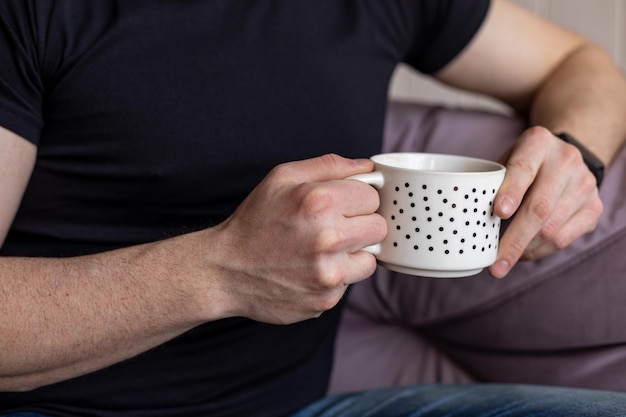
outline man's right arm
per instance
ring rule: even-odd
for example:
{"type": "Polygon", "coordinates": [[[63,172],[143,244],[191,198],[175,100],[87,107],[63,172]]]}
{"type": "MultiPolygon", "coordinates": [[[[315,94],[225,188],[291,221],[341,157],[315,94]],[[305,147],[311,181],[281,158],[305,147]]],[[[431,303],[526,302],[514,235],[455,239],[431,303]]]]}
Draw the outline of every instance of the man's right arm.
{"type": "MultiPolygon", "coordinates": [[[[62,259],[0,257],[0,391],[20,391],[32,389],[101,368],[130,357],[172,338],[199,323],[199,308],[192,314],[193,297],[184,295],[184,286],[175,280],[174,265],[179,273],[189,262],[176,261],[174,254],[188,252],[190,247],[180,239],[92,256],[62,259]]],[[[4,241],[24,193],[34,166],[37,151],[34,145],[0,126],[0,247],[4,241]]],[[[185,240],[197,240],[199,236],[188,236],[185,240]]]]}
{"type": "MultiPolygon", "coordinates": [[[[92,255],[68,258],[0,257],[0,391],[25,391],[88,373],[122,361],[163,343],[202,323],[227,317],[240,316],[271,323],[289,323],[315,317],[336,304],[348,285],[370,276],[376,265],[374,257],[360,249],[382,240],[387,231],[384,220],[374,213],[378,205],[377,195],[371,186],[342,178],[373,169],[370,161],[354,161],[330,155],[324,157],[286,164],[272,171],[227,221],[215,227],[169,239],[92,255]],[[255,225],[255,234],[249,234],[250,222],[255,225]]],[[[36,153],[34,147],[23,139],[5,130],[0,130],[0,227],[3,240],[16,211],[31,173],[36,153]]]]}

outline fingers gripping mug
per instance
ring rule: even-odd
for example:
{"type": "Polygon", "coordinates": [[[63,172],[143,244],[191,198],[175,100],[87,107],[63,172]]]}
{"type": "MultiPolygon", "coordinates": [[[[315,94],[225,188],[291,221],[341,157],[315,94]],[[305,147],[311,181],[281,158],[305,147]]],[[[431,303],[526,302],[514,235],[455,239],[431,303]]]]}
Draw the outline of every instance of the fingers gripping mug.
{"type": "Polygon", "coordinates": [[[450,278],[474,275],[495,261],[498,247],[501,221],[494,213],[494,198],[504,178],[506,168],[498,163],[481,159],[452,155],[401,152],[375,155],[371,158],[376,167],[374,172],[348,177],[371,184],[380,193],[380,207],[378,211],[388,222],[388,235],[381,243],[364,249],[376,256],[380,264],[391,270],[412,275],[443,278],[450,278]]]}

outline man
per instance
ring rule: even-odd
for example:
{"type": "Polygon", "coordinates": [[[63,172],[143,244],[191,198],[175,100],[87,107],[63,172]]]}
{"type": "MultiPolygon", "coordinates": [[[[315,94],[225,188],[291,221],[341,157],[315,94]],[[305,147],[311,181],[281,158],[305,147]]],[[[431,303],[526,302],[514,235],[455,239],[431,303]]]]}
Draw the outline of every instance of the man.
{"type": "Polygon", "coordinates": [[[101,2],[16,0],[0,3],[1,52],[0,77],[0,202],[0,230],[4,242],[0,264],[0,410],[37,412],[52,416],[108,416],[287,415],[324,396],[341,300],[347,287],[372,275],[377,262],[361,249],[384,239],[386,224],[376,213],[378,197],[369,186],[343,178],[373,169],[366,157],[379,151],[388,80],[397,62],[404,61],[450,85],[491,95],[527,114],[534,127],[523,134],[509,153],[507,178],[497,197],[496,210],[503,219],[516,215],[502,240],[492,275],[503,278],[520,258],[535,259],[559,250],[594,227],[602,210],[595,179],[577,149],[550,133],[568,131],[608,166],[625,139],[626,84],[604,51],[577,36],[534,17],[506,1],[297,1],[101,2]]]}

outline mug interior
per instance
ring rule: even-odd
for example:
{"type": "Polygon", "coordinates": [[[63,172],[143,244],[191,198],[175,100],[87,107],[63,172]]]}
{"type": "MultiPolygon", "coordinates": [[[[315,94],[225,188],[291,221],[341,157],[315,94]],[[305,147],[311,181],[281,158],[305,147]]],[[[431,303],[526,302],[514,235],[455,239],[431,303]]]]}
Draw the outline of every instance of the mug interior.
{"type": "Polygon", "coordinates": [[[386,166],[396,168],[417,171],[423,171],[449,173],[476,173],[500,171],[505,169],[504,166],[496,162],[477,158],[454,155],[423,153],[400,152],[398,153],[388,153],[376,155],[371,158],[375,163],[386,166]]]}

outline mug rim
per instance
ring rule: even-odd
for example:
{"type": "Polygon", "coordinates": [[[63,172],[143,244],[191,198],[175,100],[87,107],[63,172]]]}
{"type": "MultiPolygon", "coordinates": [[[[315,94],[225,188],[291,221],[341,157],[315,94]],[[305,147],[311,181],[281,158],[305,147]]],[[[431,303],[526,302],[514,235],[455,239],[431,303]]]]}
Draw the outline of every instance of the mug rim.
{"type": "Polygon", "coordinates": [[[456,175],[460,174],[464,175],[497,173],[502,171],[506,171],[506,167],[498,162],[486,159],[475,157],[453,154],[418,152],[384,152],[369,157],[375,164],[398,170],[412,172],[422,172],[432,174],[439,174],[456,175]],[[484,165],[485,169],[465,171],[453,170],[441,170],[417,168],[395,165],[383,160],[391,157],[410,158],[425,157],[435,158],[439,160],[446,160],[452,162],[459,162],[464,161],[484,165]]]}

